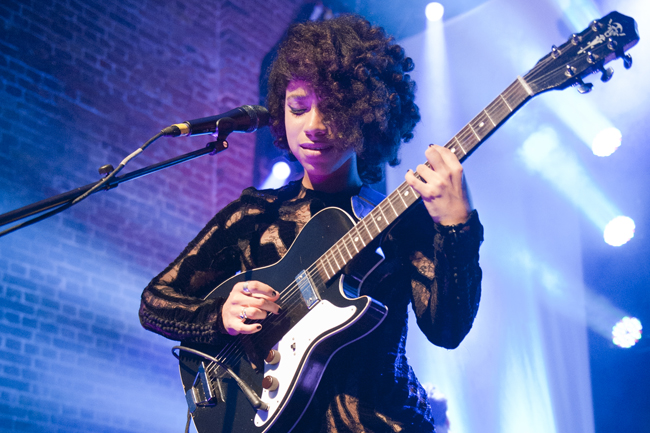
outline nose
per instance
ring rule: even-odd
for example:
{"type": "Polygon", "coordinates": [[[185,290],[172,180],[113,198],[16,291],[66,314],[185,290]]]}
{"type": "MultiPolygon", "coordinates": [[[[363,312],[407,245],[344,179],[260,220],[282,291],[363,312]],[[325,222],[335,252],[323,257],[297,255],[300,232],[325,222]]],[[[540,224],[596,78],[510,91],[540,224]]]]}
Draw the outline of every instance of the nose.
{"type": "Polygon", "coordinates": [[[327,135],[328,131],[327,126],[323,122],[323,118],[321,113],[315,103],[307,114],[308,118],[305,127],[305,133],[309,136],[322,136],[327,135]]]}

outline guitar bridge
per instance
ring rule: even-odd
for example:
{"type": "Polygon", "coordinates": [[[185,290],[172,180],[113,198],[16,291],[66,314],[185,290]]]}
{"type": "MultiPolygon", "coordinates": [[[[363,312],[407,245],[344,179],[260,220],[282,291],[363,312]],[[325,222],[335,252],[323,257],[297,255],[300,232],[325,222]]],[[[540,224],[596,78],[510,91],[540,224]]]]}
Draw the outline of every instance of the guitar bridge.
{"type": "Polygon", "coordinates": [[[199,369],[193,384],[186,392],[186,400],[190,413],[194,413],[197,408],[215,406],[217,403],[217,398],[221,397],[221,401],[225,401],[221,382],[220,378],[216,378],[216,390],[210,375],[206,370],[204,361],[199,365],[199,369]]]}

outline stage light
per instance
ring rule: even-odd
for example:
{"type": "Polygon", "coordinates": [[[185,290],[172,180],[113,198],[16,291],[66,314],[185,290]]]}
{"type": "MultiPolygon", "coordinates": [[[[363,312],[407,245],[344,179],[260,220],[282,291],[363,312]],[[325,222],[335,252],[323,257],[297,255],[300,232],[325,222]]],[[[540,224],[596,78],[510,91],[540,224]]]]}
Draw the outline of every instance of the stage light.
{"type": "Polygon", "coordinates": [[[291,168],[287,161],[283,159],[277,159],[273,164],[271,171],[260,187],[260,189],[264,189],[277,188],[281,187],[285,185],[292,172],[291,168]]]}
{"type": "Polygon", "coordinates": [[[291,173],[291,169],[286,161],[278,161],[273,165],[272,172],[273,176],[281,180],[285,180],[289,177],[291,173]]]}
{"type": "Polygon", "coordinates": [[[611,127],[601,130],[595,137],[592,142],[592,151],[594,155],[603,157],[608,156],[615,152],[617,148],[621,145],[622,135],[620,131],[617,128],[611,127]]]}
{"type": "MultiPolygon", "coordinates": [[[[599,189],[583,166],[577,155],[566,146],[562,144],[560,137],[552,127],[542,126],[539,130],[528,137],[518,151],[528,169],[539,174],[560,192],[592,221],[599,231],[607,231],[606,227],[621,213],[611,201],[599,189]]],[[[611,236],[620,232],[616,229],[611,236]]],[[[605,241],[609,241],[609,231],[605,241]]]]}
{"type": "Polygon", "coordinates": [[[642,327],[641,323],[637,318],[625,316],[612,328],[612,340],[614,344],[622,348],[629,348],[635,345],[642,337],[642,327]]]}
{"type": "Polygon", "coordinates": [[[428,20],[433,22],[441,20],[444,14],[444,6],[437,2],[432,2],[426,5],[425,14],[428,20]]]}
{"type": "Polygon", "coordinates": [[[563,12],[565,18],[570,24],[574,31],[579,31],[584,28],[585,23],[592,21],[601,17],[598,7],[593,0],[555,0],[559,7],[563,12]]]}
{"type": "Polygon", "coordinates": [[[625,216],[617,216],[606,225],[604,231],[604,239],[607,244],[614,246],[620,246],[626,243],[634,237],[635,227],[634,221],[630,218],[625,216]]]}

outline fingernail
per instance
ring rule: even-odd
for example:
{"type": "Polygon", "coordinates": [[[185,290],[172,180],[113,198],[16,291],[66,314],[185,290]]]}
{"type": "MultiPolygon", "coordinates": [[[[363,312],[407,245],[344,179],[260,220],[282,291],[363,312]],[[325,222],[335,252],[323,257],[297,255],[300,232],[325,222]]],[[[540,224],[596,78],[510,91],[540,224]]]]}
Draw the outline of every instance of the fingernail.
{"type": "Polygon", "coordinates": [[[432,147],[435,145],[433,144],[429,144],[428,147],[432,147]]]}
{"type": "Polygon", "coordinates": [[[273,296],[277,296],[277,293],[274,289],[272,293],[273,296]]]}
{"type": "Polygon", "coordinates": [[[256,327],[258,330],[262,329],[262,325],[261,324],[257,324],[256,327]]]}

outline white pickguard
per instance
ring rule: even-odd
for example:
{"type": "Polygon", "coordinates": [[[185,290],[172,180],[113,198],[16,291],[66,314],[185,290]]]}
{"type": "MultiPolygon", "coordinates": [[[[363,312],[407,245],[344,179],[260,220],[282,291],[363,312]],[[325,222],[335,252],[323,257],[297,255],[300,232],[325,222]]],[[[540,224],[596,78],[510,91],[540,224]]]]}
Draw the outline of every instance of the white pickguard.
{"type": "Polygon", "coordinates": [[[262,427],[281,408],[280,404],[288,398],[291,391],[288,387],[293,381],[302,360],[306,355],[309,348],[314,339],[329,330],[336,327],[350,319],[355,313],[357,307],[351,306],[340,308],[323,299],[317,304],[273,347],[280,353],[281,358],[278,364],[272,365],[265,363],[265,375],[271,375],[279,381],[279,387],[274,391],[263,390],[261,398],[269,407],[268,411],[258,410],[254,421],[257,427],[262,427]]]}

